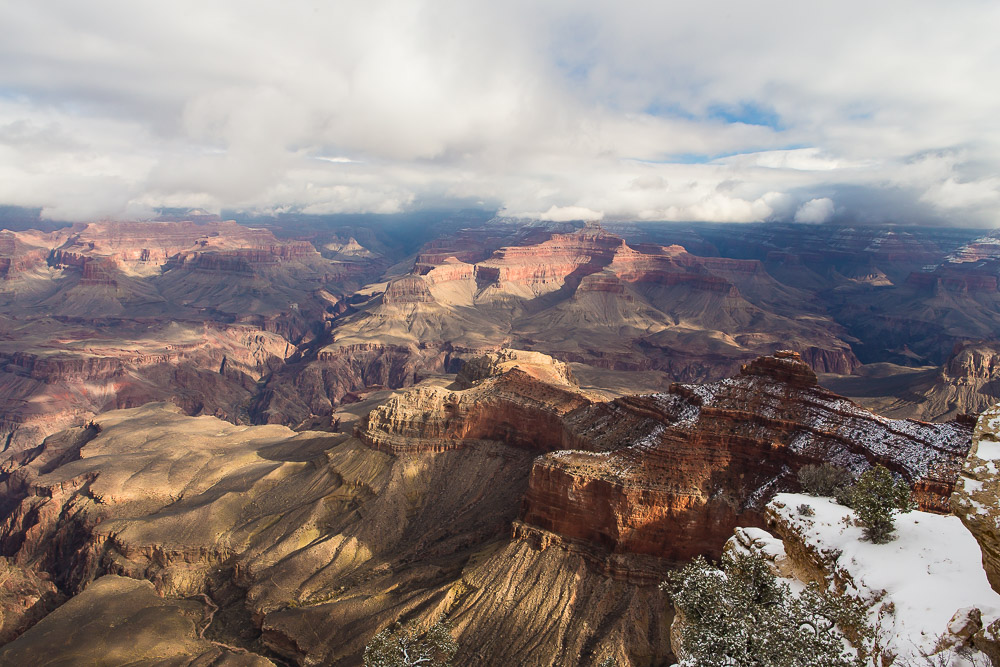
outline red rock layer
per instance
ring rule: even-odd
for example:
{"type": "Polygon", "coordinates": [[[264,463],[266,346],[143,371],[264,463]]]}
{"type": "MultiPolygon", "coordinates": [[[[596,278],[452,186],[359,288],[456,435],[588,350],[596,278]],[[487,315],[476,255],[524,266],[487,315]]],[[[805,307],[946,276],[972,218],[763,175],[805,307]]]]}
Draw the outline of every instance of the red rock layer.
{"type": "Polygon", "coordinates": [[[805,464],[831,461],[861,471],[878,461],[917,483],[915,496],[924,510],[944,511],[961,462],[970,444],[971,433],[967,423],[930,424],[880,418],[818,387],[814,373],[792,352],[753,361],[735,378],[704,386],[674,385],[667,394],[628,397],[576,411],[567,417],[566,443],[577,450],[554,452],[535,461],[521,515],[523,522],[577,540],[598,544],[614,552],[647,554],[682,561],[700,553],[717,556],[736,525],[763,525],[762,508],[773,492],[797,488],[796,471],[805,464]]]}
{"type": "Polygon", "coordinates": [[[390,305],[409,303],[428,303],[434,301],[426,282],[421,278],[413,275],[409,275],[391,281],[387,286],[383,296],[383,303],[390,305]]]}
{"type": "Polygon", "coordinates": [[[372,411],[360,427],[358,436],[374,448],[392,453],[442,451],[461,448],[472,442],[487,440],[499,441],[514,446],[545,451],[560,449],[564,446],[562,419],[567,413],[591,403],[575,390],[541,382],[520,369],[515,368],[464,391],[451,391],[440,388],[419,388],[395,397],[372,411]]]}

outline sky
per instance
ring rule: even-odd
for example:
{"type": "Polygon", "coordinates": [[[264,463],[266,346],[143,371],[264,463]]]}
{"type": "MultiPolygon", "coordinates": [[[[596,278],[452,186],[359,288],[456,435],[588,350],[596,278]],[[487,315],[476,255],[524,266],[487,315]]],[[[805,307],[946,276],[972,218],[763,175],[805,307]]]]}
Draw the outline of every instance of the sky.
{"type": "Polygon", "coordinates": [[[502,215],[553,220],[783,221],[930,224],[993,227],[1000,225],[1000,7],[996,0],[770,1],[408,0],[258,2],[254,0],[144,1],[12,0],[0,3],[0,204],[42,208],[44,217],[63,220],[144,219],[162,206],[266,213],[392,213],[446,205],[497,208],[502,215]]]}

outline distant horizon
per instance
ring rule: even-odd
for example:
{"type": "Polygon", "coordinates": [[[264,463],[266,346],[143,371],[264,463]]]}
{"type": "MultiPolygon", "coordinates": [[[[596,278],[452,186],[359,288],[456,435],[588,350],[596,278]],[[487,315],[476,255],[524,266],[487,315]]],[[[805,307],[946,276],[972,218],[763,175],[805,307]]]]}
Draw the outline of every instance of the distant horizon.
{"type": "Polygon", "coordinates": [[[220,221],[234,221],[240,224],[258,224],[292,219],[339,222],[355,219],[359,222],[365,219],[378,220],[417,218],[438,215],[449,215],[478,213],[484,218],[480,224],[486,224],[493,219],[529,224],[533,223],[578,224],[596,223],[609,229],[622,225],[650,226],[655,225],[683,226],[716,225],[767,225],[801,227],[820,226],[901,229],[957,229],[988,232],[994,227],[956,224],[933,224],[898,221],[873,222],[836,219],[822,222],[797,222],[793,220],[770,220],[739,222],[715,220],[642,220],[625,218],[588,220],[581,218],[555,222],[537,218],[501,216],[502,211],[495,209],[481,209],[466,207],[436,207],[392,213],[353,212],[323,214],[288,211],[279,213],[269,212],[241,211],[223,209],[218,213],[195,208],[165,207],[154,212],[152,216],[144,218],[123,218],[101,217],[83,220],[60,220],[42,217],[42,207],[20,207],[0,204],[0,230],[19,231],[29,230],[52,231],[78,224],[106,222],[129,222],[148,223],[185,221],[185,216],[215,218],[220,221]]]}

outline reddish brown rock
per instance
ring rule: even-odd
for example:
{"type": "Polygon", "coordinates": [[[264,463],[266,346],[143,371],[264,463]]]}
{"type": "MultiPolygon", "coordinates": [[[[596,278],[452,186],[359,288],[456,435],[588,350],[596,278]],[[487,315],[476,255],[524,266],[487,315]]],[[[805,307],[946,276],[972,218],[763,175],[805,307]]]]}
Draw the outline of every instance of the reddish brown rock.
{"type": "Polygon", "coordinates": [[[591,403],[574,388],[558,386],[539,381],[521,369],[515,367],[463,391],[452,391],[438,387],[416,388],[392,399],[371,411],[360,428],[359,437],[374,448],[392,453],[442,451],[461,448],[482,440],[498,441],[513,446],[545,451],[563,448],[563,418],[567,413],[591,403]]]}
{"type": "Polygon", "coordinates": [[[417,276],[405,276],[389,282],[383,295],[383,302],[387,305],[391,305],[415,303],[429,303],[434,301],[426,282],[417,276]]]}
{"type": "Polygon", "coordinates": [[[814,373],[792,352],[751,362],[736,378],[702,386],[674,385],[667,394],[628,397],[578,410],[567,417],[567,443],[576,450],[551,453],[535,461],[521,516],[523,521],[569,538],[602,545],[613,552],[636,552],[682,561],[698,554],[716,555],[736,525],[762,525],[763,504],[776,491],[797,488],[796,471],[804,464],[830,461],[859,471],[880,462],[918,484],[917,499],[925,510],[947,511],[947,501],[971,438],[969,426],[961,423],[931,424],[881,418],[818,387],[814,373]]]}

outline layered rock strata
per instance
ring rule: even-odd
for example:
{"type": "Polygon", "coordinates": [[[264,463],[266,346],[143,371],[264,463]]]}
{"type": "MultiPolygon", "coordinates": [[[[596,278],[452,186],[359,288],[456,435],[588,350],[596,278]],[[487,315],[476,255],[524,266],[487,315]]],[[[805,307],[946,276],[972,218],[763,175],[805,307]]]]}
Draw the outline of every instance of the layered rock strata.
{"type": "Polygon", "coordinates": [[[947,511],[947,501],[970,442],[970,429],[962,423],[932,424],[882,418],[818,387],[815,374],[792,352],[749,363],[737,377],[702,386],[676,385],[666,394],[628,397],[580,409],[566,416],[566,442],[573,450],[552,452],[535,461],[520,520],[569,538],[597,544],[611,551],[650,554],[681,561],[699,554],[717,555],[736,525],[763,525],[762,507],[775,491],[797,488],[796,471],[808,463],[833,462],[859,472],[879,462],[917,484],[916,497],[924,510],[947,511]]]}
{"type": "MultiPolygon", "coordinates": [[[[594,572],[586,557],[554,536],[544,542],[510,537],[536,450],[481,439],[457,451],[385,454],[344,435],[293,433],[281,426],[239,427],[209,417],[187,418],[167,406],[152,406],[98,415],[90,428],[61,433],[20,457],[1,480],[9,502],[0,525],[0,548],[16,564],[33,563],[54,575],[59,588],[82,597],[112,574],[149,580],[167,607],[189,604],[174,597],[207,595],[205,616],[217,605],[216,622],[197,621],[206,638],[301,664],[356,664],[371,635],[399,618],[432,621],[445,611],[454,623],[460,647],[459,665],[505,662],[533,665],[591,665],[611,654],[640,665],[670,658],[666,632],[671,617],[654,582],[642,584],[594,572]],[[232,627],[256,628],[257,636],[234,637],[232,627]]],[[[109,615],[131,618],[133,597],[122,593],[120,602],[103,600],[109,615]]],[[[8,647],[19,652],[28,640],[66,625],[58,618],[8,647]]],[[[91,620],[90,633],[103,637],[110,622],[103,616],[91,620]]]]}
{"type": "Polygon", "coordinates": [[[524,371],[515,367],[464,391],[451,391],[440,387],[414,389],[390,400],[370,412],[359,432],[361,439],[377,449],[394,453],[432,451],[460,448],[477,441],[490,440],[541,451],[550,451],[563,448],[563,418],[570,412],[591,403],[577,391],[540,382],[524,371]]]}

